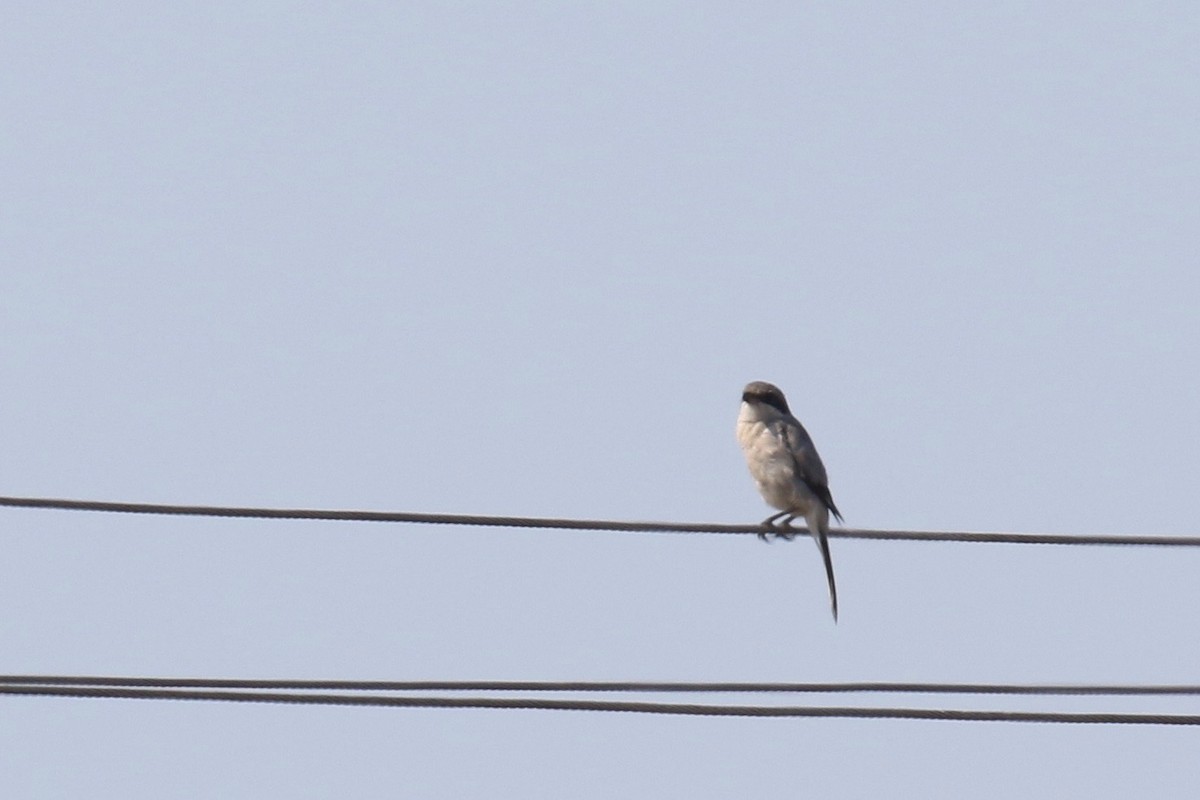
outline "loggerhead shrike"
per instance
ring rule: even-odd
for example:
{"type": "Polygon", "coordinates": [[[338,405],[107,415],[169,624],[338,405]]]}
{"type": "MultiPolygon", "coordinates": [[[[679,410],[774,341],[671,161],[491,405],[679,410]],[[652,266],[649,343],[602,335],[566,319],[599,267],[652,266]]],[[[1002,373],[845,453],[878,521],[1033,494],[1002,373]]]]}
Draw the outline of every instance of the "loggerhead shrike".
{"type": "MultiPolygon", "coordinates": [[[[836,588],[828,540],[829,512],[841,521],[841,516],[831,496],[824,467],[811,439],[799,421],[790,413],[785,397],[779,388],[767,382],[754,381],[744,388],[737,428],[737,436],[751,473],[764,500],[781,512],[766,519],[763,524],[772,529],[782,517],[783,530],[774,531],[789,541],[794,534],[789,525],[795,517],[802,515],[822,554],[827,575],[833,614],[836,623],[838,611],[836,588]]],[[[766,531],[758,536],[766,540],[766,531]]]]}

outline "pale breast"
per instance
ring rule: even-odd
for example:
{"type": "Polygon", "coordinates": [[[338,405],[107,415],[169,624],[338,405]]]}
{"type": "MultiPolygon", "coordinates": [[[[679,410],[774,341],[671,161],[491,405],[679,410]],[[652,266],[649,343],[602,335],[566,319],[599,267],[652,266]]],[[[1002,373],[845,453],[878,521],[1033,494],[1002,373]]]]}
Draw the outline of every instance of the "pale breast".
{"type": "Polygon", "coordinates": [[[765,424],[757,421],[738,420],[737,436],[746,458],[749,469],[758,486],[760,493],[768,504],[780,510],[795,510],[803,513],[812,502],[811,492],[796,478],[794,458],[780,437],[765,424]]]}

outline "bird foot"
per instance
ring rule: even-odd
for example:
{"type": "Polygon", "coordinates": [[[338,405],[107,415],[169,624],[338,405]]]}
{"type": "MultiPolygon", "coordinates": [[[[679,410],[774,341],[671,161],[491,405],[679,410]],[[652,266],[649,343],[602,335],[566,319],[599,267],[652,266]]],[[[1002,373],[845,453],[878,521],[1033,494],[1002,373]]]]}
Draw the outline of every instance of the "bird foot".
{"type": "Polygon", "coordinates": [[[757,534],[758,538],[763,541],[769,542],[779,538],[790,541],[797,535],[790,525],[792,517],[791,516],[779,523],[780,515],[776,515],[767,519],[762,523],[765,529],[757,534]]]}

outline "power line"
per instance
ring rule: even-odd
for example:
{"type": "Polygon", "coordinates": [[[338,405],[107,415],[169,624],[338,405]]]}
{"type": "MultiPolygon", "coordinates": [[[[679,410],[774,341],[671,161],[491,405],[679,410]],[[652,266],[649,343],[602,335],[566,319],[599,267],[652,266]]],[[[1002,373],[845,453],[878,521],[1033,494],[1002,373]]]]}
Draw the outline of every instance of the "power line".
{"type": "Polygon", "coordinates": [[[1073,712],[1002,711],[955,709],[757,706],[711,705],[644,702],[545,699],[380,696],[345,694],[313,694],[278,692],[203,691],[172,689],[0,685],[0,694],[85,698],[174,700],[311,705],[418,708],[596,711],[688,716],[841,718],[1052,723],[1200,726],[1200,715],[1073,712]]]}
{"type": "Polygon", "coordinates": [[[334,691],[392,691],[585,692],[739,693],[859,693],[964,694],[1064,696],[1161,696],[1200,695],[1200,685],[1180,684],[1139,685],[1090,684],[1007,684],[884,682],[678,682],[656,681],[368,681],[272,679],[190,678],[44,675],[0,675],[0,685],[150,688],[334,691]]]}
{"type": "MultiPolygon", "coordinates": [[[[675,522],[649,522],[394,512],[306,509],[288,509],[132,503],[40,498],[0,497],[0,506],[27,508],[139,514],[238,518],[408,523],[423,524],[658,533],[758,534],[767,530],[765,526],[675,522]]],[[[1071,545],[1110,545],[1200,547],[1200,537],[1104,535],[1076,535],[980,532],[871,530],[844,528],[830,530],[830,537],[848,539],[947,542],[1071,545]]]]}

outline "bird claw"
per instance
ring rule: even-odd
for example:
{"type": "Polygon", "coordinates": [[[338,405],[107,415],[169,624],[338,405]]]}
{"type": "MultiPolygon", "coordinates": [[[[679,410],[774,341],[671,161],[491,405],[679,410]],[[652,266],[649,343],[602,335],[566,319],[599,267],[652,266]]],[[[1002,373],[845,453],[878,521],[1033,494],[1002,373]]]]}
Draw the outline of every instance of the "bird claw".
{"type": "Polygon", "coordinates": [[[781,522],[776,522],[781,515],[777,515],[767,519],[762,523],[765,529],[757,533],[758,538],[763,541],[769,542],[780,537],[786,541],[790,541],[795,537],[796,533],[791,527],[790,523],[793,517],[789,517],[781,522]]]}

